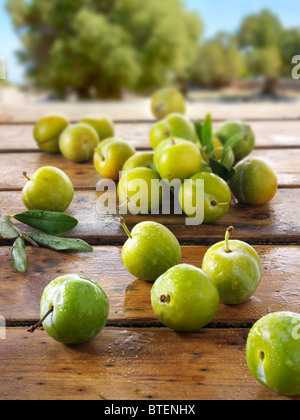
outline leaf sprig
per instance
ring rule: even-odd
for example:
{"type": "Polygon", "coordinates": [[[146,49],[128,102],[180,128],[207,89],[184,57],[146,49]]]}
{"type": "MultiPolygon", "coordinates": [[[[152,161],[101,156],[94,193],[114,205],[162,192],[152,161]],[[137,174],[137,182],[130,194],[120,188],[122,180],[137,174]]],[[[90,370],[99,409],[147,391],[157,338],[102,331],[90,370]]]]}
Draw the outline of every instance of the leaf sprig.
{"type": "Polygon", "coordinates": [[[93,248],[87,243],[80,239],[65,238],[58,236],[71,230],[78,225],[78,220],[73,217],[63,213],[35,210],[30,210],[12,216],[1,213],[0,234],[6,239],[15,239],[12,249],[12,262],[15,270],[21,272],[25,272],[27,267],[26,247],[25,240],[37,248],[41,247],[50,249],[56,251],[74,250],[84,252],[92,252],[93,248]],[[12,218],[28,226],[34,228],[44,233],[34,232],[25,232],[13,223],[12,218]]]}
{"type": "Polygon", "coordinates": [[[213,173],[214,173],[222,178],[226,181],[228,181],[233,178],[236,173],[235,169],[227,164],[230,159],[229,156],[237,142],[243,138],[243,134],[239,133],[231,138],[225,143],[220,160],[217,160],[216,155],[220,149],[214,149],[213,140],[213,132],[212,119],[210,114],[207,114],[202,124],[198,121],[194,122],[195,129],[201,145],[201,153],[204,160],[210,167],[213,173]]]}

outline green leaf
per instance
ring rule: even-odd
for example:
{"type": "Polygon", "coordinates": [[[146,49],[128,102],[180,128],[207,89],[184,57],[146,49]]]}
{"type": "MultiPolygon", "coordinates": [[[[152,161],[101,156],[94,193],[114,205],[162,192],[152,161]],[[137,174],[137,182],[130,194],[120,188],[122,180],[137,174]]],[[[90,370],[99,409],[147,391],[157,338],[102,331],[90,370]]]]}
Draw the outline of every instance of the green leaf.
{"type": "Polygon", "coordinates": [[[197,136],[201,144],[202,144],[202,131],[203,127],[202,123],[201,123],[197,121],[193,123],[195,124],[194,125],[197,136]]]}
{"type": "Polygon", "coordinates": [[[66,238],[58,237],[46,234],[41,233],[36,233],[32,232],[27,235],[36,242],[39,246],[50,249],[55,251],[59,251],[72,250],[84,252],[92,252],[93,248],[89,244],[82,240],[78,239],[66,238]]]}
{"type": "Polygon", "coordinates": [[[221,162],[225,159],[230,150],[231,149],[241,140],[244,138],[244,134],[242,133],[238,133],[232,137],[225,143],[223,152],[221,158],[221,162]]]}
{"type": "Polygon", "coordinates": [[[208,114],[205,119],[202,126],[202,142],[201,140],[202,145],[205,149],[206,153],[209,154],[213,151],[214,147],[213,146],[213,136],[212,119],[210,114],[208,114]]]}
{"type": "Polygon", "coordinates": [[[12,252],[12,256],[13,266],[16,271],[21,272],[26,272],[27,260],[25,248],[25,242],[23,237],[19,237],[14,243],[13,245],[12,252]]]}
{"type": "Polygon", "coordinates": [[[1,235],[6,239],[14,239],[18,237],[19,236],[11,221],[9,216],[2,214],[1,219],[1,227],[0,225],[1,235]]]}
{"type": "Polygon", "coordinates": [[[71,230],[77,226],[78,220],[73,217],[63,213],[37,210],[32,210],[17,214],[13,217],[17,220],[27,225],[37,229],[45,233],[52,235],[59,235],[71,230]]]}
{"type": "Polygon", "coordinates": [[[210,166],[213,172],[214,173],[219,176],[226,181],[228,181],[232,179],[235,175],[236,174],[236,170],[233,168],[228,169],[228,168],[221,163],[214,159],[210,159],[210,166]]]}

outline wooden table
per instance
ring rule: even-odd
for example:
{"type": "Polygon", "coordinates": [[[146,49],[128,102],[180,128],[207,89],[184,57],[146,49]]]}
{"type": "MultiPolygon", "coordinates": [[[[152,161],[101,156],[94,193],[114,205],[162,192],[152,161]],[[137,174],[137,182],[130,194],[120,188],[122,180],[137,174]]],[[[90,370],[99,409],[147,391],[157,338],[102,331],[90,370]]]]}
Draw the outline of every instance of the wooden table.
{"type": "Polygon", "coordinates": [[[28,268],[25,274],[16,273],[12,267],[10,256],[12,242],[1,240],[0,255],[0,315],[6,319],[6,340],[0,340],[0,399],[86,399],[127,400],[286,399],[265,388],[253,379],[248,370],[245,357],[245,345],[249,329],[256,320],[270,312],[285,310],[299,312],[300,273],[300,103],[289,105],[267,103],[226,105],[209,103],[190,103],[188,116],[202,120],[207,112],[211,112],[216,126],[224,119],[244,118],[250,122],[257,136],[257,145],[253,154],[267,160],[277,173],[279,185],[278,193],[271,203],[258,207],[239,205],[234,207],[219,221],[213,225],[185,227],[183,216],[127,216],[129,227],[143,220],[154,220],[165,224],[176,234],[183,248],[183,261],[201,267],[203,255],[210,245],[223,239],[225,230],[230,224],[235,226],[235,237],[251,243],[258,251],[263,263],[263,280],[254,297],[244,304],[236,307],[220,305],[218,316],[206,328],[192,334],[178,334],[160,325],[152,311],[150,301],[151,284],[138,280],[128,273],[122,264],[120,252],[126,237],[120,225],[118,216],[100,216],[96,210],[98,175],[91,162],[84,164],[74,164],[59,155],[49,155],[39,151],[32,137],[33,124],[38,117],[50,111],[65,112],[73,122],[90,113],[108,113],[115,120],[117,135],[127,140],[140,150],[149,148],[148,132],[154,122],[149,111],[148,100],[121,103],[83,104],[45,104],[0,108],[0,193],[1,211],[13,214],[24,209],[20,192],[24,184],[22,171],[26,170],[29,175],[41,166],[54,165],[65,171],[73,181],[76,191],[74,201],[67,212],[79,219],[79,225],[67,235],[82,238],[94,246],[93,254],[61,253],[28,247],[28,268]],[[97,281],[107,293],[110,303],[110,312],[107,325],[97,338],[84,345],[69,347],[55,342],[41,329],[31,336],[25,328],[39,319],[39,303],[44,287],[57,276],[75,272],[97,281]]]}

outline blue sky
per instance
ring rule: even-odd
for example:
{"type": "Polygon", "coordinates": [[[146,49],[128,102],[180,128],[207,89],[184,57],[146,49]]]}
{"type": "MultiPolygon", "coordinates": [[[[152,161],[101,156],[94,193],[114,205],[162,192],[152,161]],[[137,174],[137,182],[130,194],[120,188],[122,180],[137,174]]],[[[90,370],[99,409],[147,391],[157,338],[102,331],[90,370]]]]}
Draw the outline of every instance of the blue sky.
{"type": "MultiPolygon", "coordinates": [[[[232,32],[237,29],[243,17],[249,14],[261,11],[263,8],[267,8],[279,16],[284,26],[288,27],[295,26],[300,26],[300,4],[299,0],[253,0],[249,1],[237,0],[184,0],[188,9],[199,13],[204,21],[205,27],[205,37],[213,36],[218,31],[223,30],[232,32]]],[[[21,83],[24,78],[24,70],[15,57],[15,52],[20,46],[19,40],[13,28],[9,17],[5,9],[5,0],[0,0],[0,55],[6,58],[8,70],[8,79],[16,83],[21,83]]]]}
{"type": "Polygon", "coordinates": [[[220,30],[223,30],[231,32],[237,30],[241,21],[246,15],[259,12],[263,9],[266,8],[276,14],[280,19],[283,25],[287,27],[296,26],[300,27],[300,4],[299,0],[253,0],[249,1],[241,0],[184,0],[185,3],[188,9],[198,12],[201,16],[205,25],[205,36],[208,37],[212,36],[220,30]]]}

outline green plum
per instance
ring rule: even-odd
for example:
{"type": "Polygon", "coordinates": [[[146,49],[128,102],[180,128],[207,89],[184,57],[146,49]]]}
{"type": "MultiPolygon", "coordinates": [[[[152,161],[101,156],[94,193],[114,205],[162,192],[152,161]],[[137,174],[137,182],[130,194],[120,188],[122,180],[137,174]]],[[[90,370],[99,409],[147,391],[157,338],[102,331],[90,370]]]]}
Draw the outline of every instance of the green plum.
{"type": "Polygon", "coordinates": [[[128,236],[128,239],[122,249],[122,260],[126,268],[131,274],[140,279],[145,281],[154,282],[156,279],[170,268],[180,263],[182,256],[180,244],[174,234],[165,226],[155,222],[142,222],[136,225],[130,233],[123,219],[121,219],[121,223],[128,236]]]}
{"type": "Polygon", "coordinates": [[[250,126],[241,121],[227,121],[221,125],[216,132],[215,135],[224,144],[231,138],[239,133],[243,133],[244,137],[233,147],[233,151],[236,159],[238,161],[249,155],[255,147],[255,135],[253,131],[250,126]]]}
{"type": "Polygon", "coordinates": [[[276,176],[272,168],[262,159],[254,157],[247,157],[235,166],[236,174],[232,179],[230,183],[231,189],[235,197],[241,202],[254,205],[262,205],[272,200],[276,193],[278,185],[276,176]]]}
{"type": "Polygon", "coordinates": [[[196,144],[200,144],[193,124],[189,119],[184,116],[177,113],[174,113],[165,118],[164,120],[160,121],[153,125],[150,131],[150,142],[153,149],[155,150],[162,141],[167,139],[171,137],[179,138],[190,141],[196,144]]]}
{"type": "Polygon", "coordinates": [[[155,168],[153,160],[154,156],[154,152],[149,151],[151,152],[139,152],[134,155],[127,160],[124,165],[122,171],[124,173],[128,171],[136,168],[143,167],[155,170],[155,168]]]}
{"type": "Polygon", "coordinates": [[[156,149],[154,155],[154,165],[161,178],[170,181],[178,179],[182,182],[200,171],[202,162],[201,154],[199,148],[194,144],[186,140],[175,138],[170,138],[163,141],[156,149]]]}
{"type": "Polygon", "coordinates": [[[253,247],[246,243],[238,240],[229,240],[229,235],[233,230],[233,226],[227,229],[225,241],[217,243],[208,250],[204,256],[202,268],[206,273],[208,273],[217,286],[219,293],[221,302],[227,304],[234,305],[243,303],[252,297],[254,293],[257,289],[261,281],[262,275],[262,264],[259,256],[253,247]]]}
{"type": "Polygon", "coordinates": [[[64,115],[60,114],[50,114],[39,119],[35,124],[33,132],[34,138],[38,145],[41,150],[50,153],[60,153],[59,142],[59,138],[61,133],[66,129],[69,124],[69,120],[64,115]]]}
{"type": "Polygon", "coordinates": [[[205,172],[201,172],[196,174],[182,184],[178,196],[181,207],[185,214],[189,217],[195,217],[196,215],[195,211],[197,190],[197,180],[204,180],[204,223],[212,223],[218,220],[226,214],[230,207],[232,201],[231,192],[227,183],[216,174],[205,172]]]}
{"type": "Polygon", "coordinates": [[[120,174],[126,161],[136,153],[135,148],[125,141],[121,139],[115,138],[110,138],[105,140],[100,143],[95,151],[94,156],[94,165],[99,174],[104,178],[109,179],[116,181],[119,180],[120,174]]]}
{"type": "Polygon", "coordinates": [[[84,123],[80,123],[76,124],[71,124],[64,130],[60,136],[59,143],[60,150],[63,156],[69,160],[76,163],[80,163],[88,161],[92,158],[94,153],[94,149],[98,146],[99,142],[99,138],[96,130],[89,125],[84,123]]]}
{"type": "Polygon", "coordinates": [[[96,116],[90,115],[92,116],[87,116],[83,118],[82,118],[80,122],[85,123],[93,127],[96,131],[100,140],[101,141],[106,140],[105,139],[114,137],[115,133],[115,130],[113,122],[111,118],[107,115],[102,115],[96,116]]]}
{"type": "Polygon", "coordinates": [[[252,328],[247,339],[246,352],[247,363],[250,371],[254,378],[267,387],[281,395],[292,396],[300,395],[300,314],[289,312],[275,312],[267,315],[259,320],[252,328]]]}
{"type": "Polygon", "coordinates": [[[118,184],[117,191],[119,198],[121,207],[125,206],[133,214],[148,214],[158,208],[161,203],[163,195],[163,190],[160,186],[160,178],[157,172],[152,169],[144,167],[140,167],[131,170],[123,174],[118,184]]]}
{"type": "Polygon", "coordinates": [[[208,162],[207,162],[203,160],[202,161],[200,171],[201,172],[213,173],[213,172],[208,162]]]}
{"type": "Polygon", "coordinates": [[[29,179],[25,171],[24,175],[28,180],[22,191],[22,199],[25,206],[28,210],[41,210],[57,212],[64,212],[70,205],[74,196],[74,190],[72,182],[64,172],[57,168],[49,166],[39,168],[29,179]]]}
{"type": "Polygon", "coordinates": [[[179,332],[184,332],[195,331],[207,325],[217,315],[219,303],[219,296],[218,291],[210,276],[200,269],[192,265],[184,264],[180,264],[171,268],[157,279],[154,284],[151,291],[151,301],[153,310],[160,322],[169,328],[179,332]]]}
{"type": "Polygon", "coordinates": [[[154,116],[159,120],[164,118],[168,115],[172,113],[176,113],[185,114],[186,112],[186,106],[185,99],[181,92],[177,89],[173,87],[168,87],[166,88],[160,89],[155,92],[154,93],[151,98],[151,109],[154,116]]]}
{"type": "MultiPolygon", "coordinates": [[[[70,274],[59,277],[51,282],[45,289],[42,296],[40,306],[40,313],[43,320],[42,324],[44,329],[53,339],[64,344],[80,344],[90,340],[99,334],[106,324],[109,312],[109,303],[106,294],[98,284],[93,281],[75,274],[70,274]]],[[[28,331],[34,332],[34,327],[28,331]]]]}

